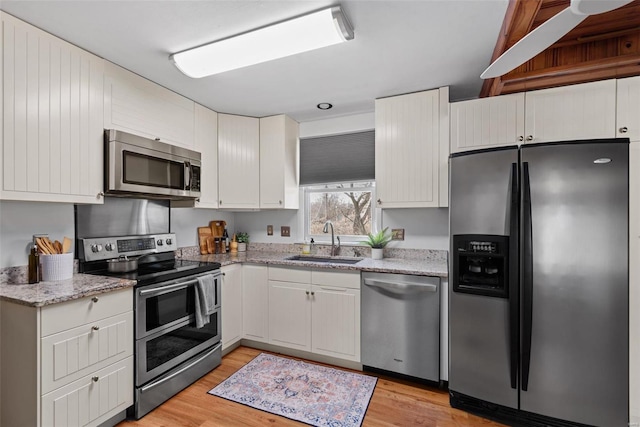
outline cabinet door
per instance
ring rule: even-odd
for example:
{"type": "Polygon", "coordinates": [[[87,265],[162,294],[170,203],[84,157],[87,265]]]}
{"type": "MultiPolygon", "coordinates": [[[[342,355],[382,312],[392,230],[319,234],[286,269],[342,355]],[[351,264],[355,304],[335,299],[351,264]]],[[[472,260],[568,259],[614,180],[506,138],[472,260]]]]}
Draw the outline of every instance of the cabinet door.
{"type": "Polygon", "coordinates": [[[418,207],[438,207],[439,203],[439,103],[439,90],[435,90],[375,100],[375,119],[376,133],[375,137],[376,189],[378,200],[378,207],[387,208],[418,207]]]}
{"type": "Polygon", "coordinates": [[[261,342],[268,342],[269,338],[269,298],[268,275],[268,266],[250,265],[245,264],[243,267],[242,290],[243,312],[243,338],[261,342]]]}
{"type": "Polygon", "coordinates": [[[197,104],[195,106],[195,150],[201,153],[201,161],[202,165],[201,174],[201,195],[195,206],[205,208],[218,208],[218,124],[217,113],[197,104]]]}
{"type": "Polygon", "coordinates": [[[104,64],[103,60],[2,12],[3,118],[2,151],[0,165],[0,199],[85,203],[103,203],[99,195],[103,187],[103,84],[104,64]]]}
{"type": "Polygon", "coordinates": [[[85,325],[43,338],[41,345],[41,358],[42,393],[47,393],[89,374],[93,371],[104,368],[110,364],[133,354],[133,311],[85,325]]]}
{"type": "Polygon", "coordinates": [[[533,143],[553,141],[601,138],[615,138],[616,120],[615,116],[616,96],[615,79],[596,82],[528,92],[525,95],[525,143],[533,143]]]}
{"type": "Polygon", "coordinates": [[[235,264],[226,266],[221,269],[223,275],[221,295],[222,301],[222,340],[223,350],[240,340],[242,337],[243,323],[242,286],[242,264],[235,264]]]}
{"type": "Polygon", "coordinates": [[[194,145],[194,115],[195,103],[188,99],[157,84],[113,64],[107,62],[105,72],[104,115],[104,127],[108,129],[116,129],[135,134],[167,143],[192,149],[194,145]]]}
{"type": "Polygon", "coordinates": [[[299,209],[299,136],[298,123],[284,115],[260,118],[260,209],[299,209]]]}
{"type": "Polygon", "coordinates": [[[627,136],[632,141],[640,141],[640,76],[617,80],[617,113],[616,120],[617,136],[622,138],[627,136]]]}
{"type": "Polygon", "coordinates": [[[133,404],[133,357],[129,357],[68,385],[42,396],[41,400],[42,412],[42,418],[41,425],[50,427],[87,426],[97,426],[133,404]]]}
{"type": "Polygon", "coordinates": [[[450,112],[451,122],[451,152],[453,153],[499,146],[518,144],[524,140],[524,93],[499,96],[452,103],[450,112]]]}
{"type": "Polygon", "coordinates": [[[360,290],[335,287],[313,285],[311,294],[312,306],[312,352],[360,362],[360,290]]]}
{"type": "Polygon", "coordinates": [[[223,114],[218,114],[218,157],[219,207],[223,209],[259,209],[260,176],[259,119],[248,117],[223,114]]]}
{"type": "Polygon", "coordinates": [[[287,282],[270,281],[269,280],[269,343],[307,351],[311,351],[311,304],[310,285],[287,282]]]}

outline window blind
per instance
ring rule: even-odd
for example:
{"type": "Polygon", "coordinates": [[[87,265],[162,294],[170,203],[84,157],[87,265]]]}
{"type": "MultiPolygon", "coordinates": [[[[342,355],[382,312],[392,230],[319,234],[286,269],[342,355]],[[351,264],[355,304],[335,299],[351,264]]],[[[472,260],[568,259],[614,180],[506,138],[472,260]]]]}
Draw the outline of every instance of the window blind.
{"type": "Polygon", "coordinates": [[[369,131],[320,137],[304,138],[300,139],[300,184],[305,185],[335,182],[349,182],[375,179],[375,131],[369,131]]]}

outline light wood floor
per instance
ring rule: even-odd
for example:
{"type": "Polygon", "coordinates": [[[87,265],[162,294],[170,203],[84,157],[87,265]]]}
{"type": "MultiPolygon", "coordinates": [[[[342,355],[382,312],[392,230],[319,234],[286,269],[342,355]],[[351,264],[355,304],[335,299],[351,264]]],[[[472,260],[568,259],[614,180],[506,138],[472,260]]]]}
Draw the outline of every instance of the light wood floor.
{"type": "MultiPolygon", "coordinates": [[[[306,426],[301,423],[207,394],[207,392],[256,357],[261,351],[246,347],[240,347],[223,358],[220,366],[180,393],[138,421],[123,421],[118,427],[174,427],[255,426],[306,426]]],[[[378,426],[469,427],[473,426],[498,427],[502,425],[449,407],[448,392],[439,389],[386,377],[379,378],[363,423],[365,427],[378,426]]]]}

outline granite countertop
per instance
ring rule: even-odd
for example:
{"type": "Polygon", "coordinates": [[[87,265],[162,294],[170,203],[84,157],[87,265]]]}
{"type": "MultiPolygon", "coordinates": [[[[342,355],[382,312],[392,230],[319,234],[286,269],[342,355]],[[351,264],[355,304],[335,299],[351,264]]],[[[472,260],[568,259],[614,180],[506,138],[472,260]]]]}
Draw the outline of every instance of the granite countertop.
{"type": "MultiPolygon", "coordinates": [[[[286,259],[301,253],[289,250],[252,250],[236,254],[200,255],[197,247],[182,248],[177,255],[184,259],[205,262],[219,262],[223,266],[238,263],[248,263],[316,268],[328,268],[341,270],[405,274],[448,278],[448,265],[445,251],[390,251],[383,260],[374,260],[368,257],[356,257],[362,259],[354,264],[329,263],[286,259]]],[[[33,307],[41,307],[134,286],[137,281],[110,277],[75,273],[71,279],[55,282],[41,282],[37,284],[28,284],[26,280],[26,266],[0,269],[0,300],[7,301],[33,307]]],[[[353,256],[335,257],[353,259],[353,256]]],[[[326,256],[320,253],[311,256],[326,256]]]]}
{"type": "Polygon", "coordinates": [[[13,279],[0,277],[0,300],[11,302],[34,307],[40,307],[72,300],[125,288],[130,288],[137,284],[135,280],[122,279],[111,277],[83,274],[74,274],[71,279],[53,282],[41,282],[37,284],[29,284],[20,276],[13,279]]]}
{"type": "MultiPolygon", "coordinates": [[[[292,260],[286,259],[292,256],[299,255],[299,253],[295,253],[260,251],[248,251],[234,255],[227,254],[209,255],[200,255],[196,253],[183,253],[182,258],[190,260],[205,262],[219,262],[224,266],[236,263],[250,263],[319,268],[326,268],[356,271],[405,274],[448,278],[448,267],[447,260],[439,257],[433,258],[426,257],[421,259],[417,258],[385,258],[381,260],[374,260],[370,258],[363,258],[355,264],[347,264],[292,260]]],[[[348,259],[352,257],[343,257],[348,259]]]]}

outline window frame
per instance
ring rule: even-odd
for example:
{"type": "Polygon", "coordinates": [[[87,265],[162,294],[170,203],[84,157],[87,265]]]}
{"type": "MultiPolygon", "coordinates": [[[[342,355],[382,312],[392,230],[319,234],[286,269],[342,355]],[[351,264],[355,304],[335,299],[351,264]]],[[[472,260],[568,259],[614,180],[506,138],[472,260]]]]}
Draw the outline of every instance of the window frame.
{"type": "MultiPolygon", "coordinates": [[[[376,185],[375,180],[366,180],[364,181],[356,181],[338,182],[319,184],[312,184],[301,186],[301,191],[304,202],[303,205],[303,236],[305,241],[309,241],[313,239],[315,243],[330,244],[330,234],[310,234],[310,195],[320,193],[343,193],[350,190],[363,192],[367,191],[371,192],[371,229],[373,233],[381,227],[381,209],[375,206],[376,194],[376,185]],[[337,187],[338,185],[355,186],[342,188],[337,187]],[[371,187],[365,187],[364,184],[371,184],[371,187]]],[[[335,234],[340,237],[341,244],[349,245],[351,244],[356,245],[365,240],[367,236],[335,234]]]]}

